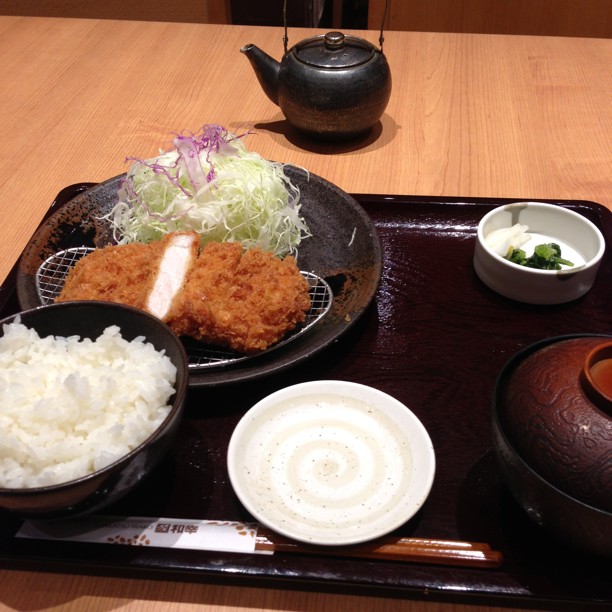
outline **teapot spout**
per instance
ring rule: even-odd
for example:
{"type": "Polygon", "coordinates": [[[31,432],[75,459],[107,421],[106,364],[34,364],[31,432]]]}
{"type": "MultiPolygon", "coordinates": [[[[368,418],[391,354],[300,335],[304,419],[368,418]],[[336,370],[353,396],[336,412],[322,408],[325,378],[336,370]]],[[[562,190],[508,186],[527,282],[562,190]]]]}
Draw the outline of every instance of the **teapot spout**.
{"type": "Polygon", "coordinates": [[[280,63],[261,50],[255,44],[247,44],[239,50],[247,56],[254,70],[260,84],[264,92],[267,96],[274,104],[278,105],[278,88],[280,69],[280,63]]]}

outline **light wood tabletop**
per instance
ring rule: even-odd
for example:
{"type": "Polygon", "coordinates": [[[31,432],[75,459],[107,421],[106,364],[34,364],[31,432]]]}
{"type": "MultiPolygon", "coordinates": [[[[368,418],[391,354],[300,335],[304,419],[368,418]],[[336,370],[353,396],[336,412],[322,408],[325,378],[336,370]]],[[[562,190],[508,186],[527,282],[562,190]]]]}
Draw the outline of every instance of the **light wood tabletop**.
{"type": "MultiPolygon", "coordinates": [[[[254,129],[247,146],[269,158],[299,165],[353,193],[577,199],[593,200],[612,208],[610,173],[612,157],[612,40],[430,33],[386,32],[384,46],[393,76],[393,93],[380,127],[369,142],[341,146],[305,141],[288,130],[279,109],[267,99],[240,47],[252,42],[279,60],[282,53],[282,29],[170,23],[0,17],[0,49],[3,96],[0,117],[3,162],[0,166],[0,208],[4,220],[0,245],[0,277],[5,277],[57,192],[64,186],[83,181],[101,181],[127,170],[126,156],[150,157],[169,144],[172,131],[195,130],[204,123],[218,123],[232,130],[254,129]]],[[[290,45],[312,34],[311,30],[289,30],[290,45]]],[[[377,44],[378,32],[371,31],[357,33],[377,44]]]]}
{"type": "MultiPolygon", "coordinates": [[[[149,157],[168,146],[173,131],[196,130],[205,123],[218,123],[233,131],[253,130],[246,145],[267,158],[299,165],[352,193],[591,200],[612,209],[612,40],[406,32],[385,32],[384,48],[393,75],[393,92],[380,125],[366,138],[356,142],[329,144],[308,140],[288,128],[278,107],[268,101],[240,47],[252,42],[279,60],[283,51],[282,28],[123,21],[11,17],[0,17],[0,80],[3,89],[0,116],[0,277],[4,280],[59,190],[72,183],[101,181],[127,171],[126,156],[149,157]]],[[[421,601],[230,586],[44,573],[9,568],[0,571],[0,609],[125,610],[255,609],[260,610],[473,610],[475,606],[421,601]]],[[[289,45],[313,34],[313,30],[289,29],[289,45]]],[[[354,32],[376,44],[377,31],[354,32]]]]}

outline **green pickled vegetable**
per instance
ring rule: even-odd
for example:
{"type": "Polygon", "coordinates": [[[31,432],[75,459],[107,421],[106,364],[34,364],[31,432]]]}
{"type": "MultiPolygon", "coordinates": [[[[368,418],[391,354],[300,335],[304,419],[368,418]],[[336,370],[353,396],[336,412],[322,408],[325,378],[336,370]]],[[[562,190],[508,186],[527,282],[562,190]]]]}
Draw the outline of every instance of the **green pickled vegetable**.
{"type": "Polygon", "coordinates": [[[563,265],[573,267],[574,263],[561,257],[561,248],[557,243],[539,244],[534,249],[534,253],[528,257],[523,249],[509,249],[505,258],[516,264],[531,268],[547,270],[561,270],[563,265]]]}

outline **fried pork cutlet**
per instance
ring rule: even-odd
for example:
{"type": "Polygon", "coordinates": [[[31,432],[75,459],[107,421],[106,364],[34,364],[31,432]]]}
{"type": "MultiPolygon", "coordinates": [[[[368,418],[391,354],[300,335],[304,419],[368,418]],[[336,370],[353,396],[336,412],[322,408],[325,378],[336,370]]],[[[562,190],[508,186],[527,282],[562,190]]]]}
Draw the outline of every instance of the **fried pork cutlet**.
{"type": "Polygon", "coordinates": [[[187,279],[198,256],[199,238],[195,232],[177,232],[165,236],[162,241],[164,247],[163,254],[158,263],[154,282],[148,293],[145,306],[147,311],[161,319],[166,321],[174,301],[180,293],[187,279]]]}
{"type": "Polygon", "coordinates": [[[289,256],[281,260],[272,254],[258,249],[244,250],[240,243],[213,243],[205,246],[198,255],[198,236],[193,232],[176,232],[155,243],[113,246],[94,251],[79,261],[69,274],[62,291],[56,301],[81,300],[99,300],[123,303],[143,309],[163,320],[178,334],[245,353],[251,353],[264,350],[279,340],[305,318],[310,302],[308,284],[299,271],[294,258],[289,256]]]}
{"type": "Polygon", "coordinates": [[[239,352],[248,353],[264,350],[281,339],[286,333],[305,320],[305,314],[310,306],[308,284],[299,271],[294,259],[289,256],[281,260],[272,254],[255,248],[244,251],[240,243],[210,243],[203,248],[183,289],[175,301],[167,323],[180,335],[185,335],[212,343],[229,347],[239,352]]]}
{"type": "Polygon", "coordinates": [[[109,246],[96,250],[79,260],[67,276],[64,286],[56,301],[83,300],[96,300],[116,302],[136,307],[149,312],[162,319],[167,315],[172,301],[181,288],[197,255],[199,239],[195,232],[178,232],[164,236],[162,240],[144,244],[133,244],[109,246]]]}
{"type": "Polygon", "coordinates": [[[60,295],[56,298],[56,302],[79,300],[96,300],[116,302],[144,309],[148,294],[154,281],[156,268],[165,248],[160,241],[149,244],[132,244],[106,247],[95,250],[78,261],[68,275],[60,295]]]}

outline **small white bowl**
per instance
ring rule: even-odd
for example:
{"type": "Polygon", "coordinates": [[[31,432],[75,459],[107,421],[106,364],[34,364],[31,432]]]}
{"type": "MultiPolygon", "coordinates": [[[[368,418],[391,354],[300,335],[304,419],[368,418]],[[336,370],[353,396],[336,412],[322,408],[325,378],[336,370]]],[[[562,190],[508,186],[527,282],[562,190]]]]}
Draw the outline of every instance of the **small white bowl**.
{"type": "Polygon", "coordinates": [[[389,533],[408,521],[424,503],[432,487],[435,470],[435,456],[429,435],[417,417],[398,400],[374,388],[351,382],[327,380],[302,383],[279,390],[260,401],[244,415],[234,431],[228,447],[228,465],[230,480],[237,496],[246,509],[262,524],[284,536],[311,544],[326,545],[347,545],[367,541],[389,533]]]}
{"type": "Polygon", "coordinates": [[[544,305],[565,303],[577,299],[590,290],[595,280],[605,249],[604,237],[598,228],[584,216],[559,205],[535,202],[518,202],[497,207],[483,217],[478,226],[473,263],[477,275],[486,285],[503,296],[526,303],[544,305]],[[529,226],[528,232],[533,238],[521,247],[529,257],[536,245],[554,242],[560,246],[562,257],[573,262],[574,266],[556,270],[543,270],[525,267],[509,261],[487,246],[486,239],[492,231],[503,228],[509,228],[518,223],[529,226]]]}

